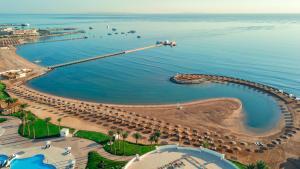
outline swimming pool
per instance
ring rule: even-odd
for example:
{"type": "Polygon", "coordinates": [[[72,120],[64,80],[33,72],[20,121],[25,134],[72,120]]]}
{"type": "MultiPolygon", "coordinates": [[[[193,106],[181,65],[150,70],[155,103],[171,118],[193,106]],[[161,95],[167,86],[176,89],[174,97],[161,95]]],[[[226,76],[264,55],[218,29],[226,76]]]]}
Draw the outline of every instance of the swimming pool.
{"type": "Polygon", "coordinates": [[[18,159],[12,161],[10,169],[28,169],[30,166],[30,169],[55,169],[57,168],[52,165],[43,163],[45,156],[41,154],[39,154],[28,158],[18,159]]]}
{"type": "MultiPolygon", "coordinates": [[[[5,163],[3,162],[9,158],[5,155],[0,155],[0,164],[1,164],[5,163]]],[[[0,166],[1,166],[2,165],[0,165],[0,166]]]]}

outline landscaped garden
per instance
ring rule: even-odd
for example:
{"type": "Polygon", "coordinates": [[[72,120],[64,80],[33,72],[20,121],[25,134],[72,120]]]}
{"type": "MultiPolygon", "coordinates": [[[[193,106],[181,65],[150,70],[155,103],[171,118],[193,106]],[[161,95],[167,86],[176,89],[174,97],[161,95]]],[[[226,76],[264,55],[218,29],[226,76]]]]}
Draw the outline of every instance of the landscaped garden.
{"type": "Polygon", "coordinates": [[[112,134],[108,135],[102,133],[96,132],[86,131],[80,130],[74,135],[77,137],[88,139],[96,142],[100,144],[104,145],[104,149],[111,154],[129,156],[138,154],[140,155],[144,154],[155,149],[155,146],[151,145],[144,145],[132,143],[126,141],[128,134],[124,133],[125,132],[120,132],[119,136],[123,136],[122,139],[114,139],[112,134]]]}
{"type": "MultiPolygon", "coordinates": [[[[60,134],[60,130],[61,126],[60,126],[50,123],[51,118],[49,118],[41,119],[37,117],[32,113],[29,111],[21,111],[13,113],[10,115],[18,118],[22,120],[22,124],[19,126],[19,130],[18,131],[21,136],[28,138],[34,139],[38,139],[52,137],[58,137],[60,134]]],[[[73,130],[75,129],[70,129],[71,132],[75,131],[73,130]]]]}
{"type": "Polygon", "coordinates": [[[0,118],[0,123],[7,121],[7,119],[5,118],[0,118]]]}
{"type": "Polygon", "coordinates": [[[103,145],[107,143],[109,140],[109,136],[102,133],[89,131],[79,130],[81,131],[76,132],[75,135],[76,137],[83,138],[94,141],[98,143],[103,145]]]}
{"type": "Polygon", "coordinates": [[[112,145],[106,144],[105,146],[104,144],[104,149],[108,152],[112,154],[114,154],[124,156],[130,156],[135,155],[137,154],[142,155],[155,149],[155,146],[137,144],[128,142],[127,141],[117,140],[118,141],[114,141],[112,145]]]}
{"type": "Polygon", "coordinates": [[[86,168],[87,169],[120,169],[125,166],[127,162],[121,161],[113,161],[105,158],[101,156],[96,152],[92,151],[93,152],[89,152],[88,157],[88,162],[86,168]]]}

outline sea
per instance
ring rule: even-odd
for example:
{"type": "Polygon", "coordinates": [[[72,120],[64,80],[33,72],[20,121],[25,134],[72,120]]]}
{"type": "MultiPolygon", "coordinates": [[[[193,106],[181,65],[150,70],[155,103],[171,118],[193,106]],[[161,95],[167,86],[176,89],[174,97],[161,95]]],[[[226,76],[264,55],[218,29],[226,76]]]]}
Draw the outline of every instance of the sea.
{"type": "Polygon", "coordinates": [[[247,129],[259,133],[268,132],[278,125],[281,115],[279,107],[275,99],[267,94],[244,86],[233,84],[211,84],[181,85],[170,82],[169,78],[179,73],[198,73],[231,76],[266,84],[299,96],[300,95],[300,15],[294,14],[0,14],[0,24],[13,23],[29,23],[31,28],[77,28],[86,32],[82,34],[43,38],[36,43],[18,46],[17,53],[32,62],[37,61],[43,66],[49,66],[89,57],[152,45],[159,41],[165,40],[176,41],[177,47],[161,47],[70,66],[57,69],[39,78],[29,81],[27,85],[40,91],[60,96],[96,102],[120,104],[175,104],[192,101],[220,97],[228,97],[237,98],[242,100],[245,118],[243,122],[247,129]],[[82,37],[84,35],[88,39],[50,42],[56,40],[82,37]],[[127,33],[131,30],[137,33],[127,33]]]}

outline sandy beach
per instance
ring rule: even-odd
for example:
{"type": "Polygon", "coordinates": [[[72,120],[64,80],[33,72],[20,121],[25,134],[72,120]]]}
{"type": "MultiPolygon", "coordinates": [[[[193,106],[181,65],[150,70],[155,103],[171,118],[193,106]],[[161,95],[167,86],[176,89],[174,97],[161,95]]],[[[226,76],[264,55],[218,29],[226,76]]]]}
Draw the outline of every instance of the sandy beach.
{"type": "Polygon", "coordinates": [[[1,59],[0,66],[0,72],[16,69],[25,69],[25,68],[34,70],[36,71],[42,69],[42,67],[32,63],[16,54],[16,48],[12,47],[8,48],[10,49],[0,49],[0,61],[1,59]]]}
{"type": "MultiPolygon", "coordinates": [[[[143,117],[148,116],[157,120],[161,120],[167,123],[175,124],[190,128],[197,129],[204,131],[212,131],[223,134],[221,136],[229,135],[234,136],[234,139],[250,143],[249,147],[253,147],[252,142],[259,140],[268,142],[280,135],[283,131],[284,126],[284,122],[282,119],[279,125],[270,132],[260,135],[247,130],[243,124],[244,118],[241,101],[234,98],[217,98],[215,99],[203,100],[186,103],[162,105],[127,105],[103,104],[103,106],[112,107],[115,109],[120,109],[127,112],[133,112],[143,117]]],[[[12,69],[28,68],[33,69],[32,74],[26,78],[8,82],[9,81],[4,81],[9,87],[13,87],[16,83],[24,88],[41,94],[48,97],[64,100],[65,102],[78,103],[83,103],[93,105],[99,105],[99,103],[88,102],[55,96],[48,94],[39,92],[25,86],[27,80],[40,75],[46,72],[44,68],[34,64],[21,57],[16,54],[16,50],[11,48],[12,49],[0,49],[0,59],[4,61],[0,63],[0,71],[4,71],[12,69]]],[[[72,116],[57,108],[52,107],[48,105],[36,103],[27,99],[21,98],[10,92],[13,97],[17,97],[21,101],[27,103],[30,105],[29,109],[40,118],[51,117],[52,121],[50,122],[57,124],[57,119],[63,117],[62,125],[74,128],[78,130],[87,130],[107,133],[109,128],[81,118],[80,117],[72,116]]],[[[292,145],[288,144],[280,145],[278,149],[273,149],[272,152],[281,153],[282,157],[274,162],[274,166],[279,166],[279,161],[281,162],[286,159],[286,156],[294,156],[298,153],[294,151],[285,154],[285,147],[290,149],[292,145]]],[[[264,156],[246,157],[250,154],[245,154],[241,154],[242,161],[248,162],[246,161],[262,158],[266,159],[266,161],[274,161],[270,156],[262,157],[264,156]]],[[[293,144],[300,145],[299,141],[293,139],[293,144]]],[[[131,137],[129,141],[134,141],[131,137]]]]}

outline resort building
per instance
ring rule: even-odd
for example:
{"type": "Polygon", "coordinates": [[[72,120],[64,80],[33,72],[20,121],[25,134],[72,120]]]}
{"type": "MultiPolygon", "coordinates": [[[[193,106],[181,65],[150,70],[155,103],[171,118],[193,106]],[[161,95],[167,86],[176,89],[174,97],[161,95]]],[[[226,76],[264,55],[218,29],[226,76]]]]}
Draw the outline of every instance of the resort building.
{"type": "Polygon", "coordinates": [[[11,33],[14,35],[29,35],[34,36],[38,35],[38,31],[35,29],[27,29],[25,30],[15,30],[11,33]]]}
{"type": "Polygon", "coordinates": [[[21,36],[25,35],[30,36],[35,36],[39,35],[39,33],[37,29],[17,29],[10,27],[6,27],[8,28],[4,28],[0,29],[0,35],[10,35],[21,36]]]}
{"type": "Polygon", "coordinates": [[[5,79],[13,79],[22,78],[26,77],[27,74],[33,71],[30,69],[18,69],[16,70],[9,70],[4,72],[0,72],[0,77],[3,77],[5,79]]]}
{"type": "Polygon", "coordinates": [[[205,168],[214,169],[238,169],[235,165],[229,161],[225,159],[225,155],[205,148],[180,147],[176,145],[167,145],[158,147],[153,151],[146,154],[140,157],[137,155],[135,158],[128,162],[124,169],[139,169],[141,168],[146,169],[159,168],[157,169],[180,168],[191,169],[196,168],[200,168],[207,169],[205,168]]]}

